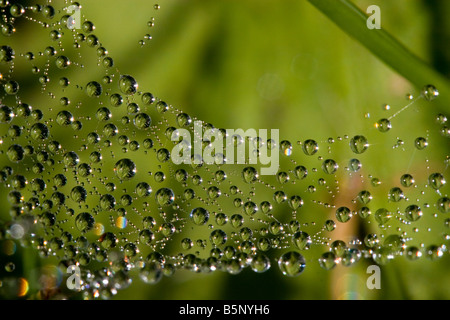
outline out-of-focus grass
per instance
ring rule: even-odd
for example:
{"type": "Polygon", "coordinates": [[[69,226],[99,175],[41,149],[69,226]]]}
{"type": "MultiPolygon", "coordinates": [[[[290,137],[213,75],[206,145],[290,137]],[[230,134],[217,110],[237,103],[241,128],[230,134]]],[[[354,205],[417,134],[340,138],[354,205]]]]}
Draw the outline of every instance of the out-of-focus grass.
{"type": "MultiPolygon", "coordinates": [[[[322,12],[344,31],[351,36],[358,42],[366,47],[372,53],[398,73],[415,85],[419,89],[426,83],[432,83],[439,88],[440,94],[440,100],[442,105],[447,105],[450,100],[449,95],[450,87],[448,79],[419,59],[388,33],[381,29],[371,29],[367,27],[367,14],[348,0],[330,1],[322,1],[310,0],[310,3],[322,12]]],[[[379,13],[381,18],[381,8],[379,13]]],[[[369,13],[374,14],[370,10],[369,13]]]]}
{"type": "MultiPolygon", "coordinates": [[[[187,112],[219,127],[234,128],[280,128],[281,135],[293,142],[311,137],[322,142],[330,136],[366,132],[368,127],[382,115],[381,104],[388,103],[397,108],[405,104],[404,95],[409,92],[418,94],[409,83],[343,32],[305,1],[218,1],[212,2],[192,1],[188,3],[160,2],[161,10],[156,12],[148,5],[148,10],[128,11],[126,5],[113,16],[101,14],[94,19],[104,42],[117,57],[121,70],[132,70],[136,60],[141,61],[135,74],[142,86],[187,112]],[[148,30],[144,23],[151,16],[155,16],[155,26],[150,31],[153,37],[148,46],[138,49],[136,43],[148,30]],[[119,20],[119,16],[131,23],[109,23],[119,20]],[[366,112],[371,112],[371,120],[363,119],[366,112]],[[123,39],[117,40],[117,30],[123,39]]],[[[187,275],[184,280],[168,279],[154,287],[143,289],[148,294],[141,297],[184,298],[188,297],[209,298],[326,298],[335,294],[323,289],[331,274],[312,267],[300,277],[295,279],[281,278],[275,265],[266,275],[260,276],[247,271],[237,277],[222,274],[206,275],[187,275]]],[[[418,56],[429,62],[430,17],[422,1],[370,1],[357,1],[357,5],[364,9],[371,4],[380,5],[382,12],[382,25],[418,56]]],[[[401,277],[393,273],[380,294],[365,291],[368,297],[439,297],[446,289],[427,288],[425,283],[433,280],[432,272],[426,273],[420,271],[432,269],[442,278],[446,263],[397,261],[390,268],[399,268],[401,277]],[[410,276],[416,272],[423,275],[412,283],[410,276]]],[[[415,120],[414,132],[420,132],[420,121],[411,111],[403,117],[415,120]]],[[[100,13],[101,1],[88,4],[100,13]]],[[[398,170],[393,160],[392,168],[375,168],[381,171],[398,170]]],[[[355,273],[365,272],[362,265],[355,273]]],[[[403,121],[399,120],[395,126],[401,126],[403,121]]]]}
{"type": "MultiPolygon", "coordinates": [[[[388,137],[380,137],[372,124],[387,113],[381,110],[381,104],[389,103],[395,111],[406,104],[405,93],[419,94],[415,88],[342,31],[306,1],[252,1],[158,1],[162,9],[154,11],[152,2],[137,0],[132,3],[125,1],[97,0],[83,3],[82,15],[96,23],[96,33],[115,61],[117,67],[122,73],[132,74],[138,80],[140,89],[149,91],[191,115],[223,128],[278,128],[282,138],[293,142],[312,138],[323,144],[331,137],[364,133],[369,139],[388,146],[379,152],[379,158],[363,159],[372,174],[383,176],[400,173],[410,155],[398,155],[389,150],[395,139],[395,131],[388,137]],[[137,43],[149,32],[153,39],[141,48],[137,43]],[[383,167],[377,166],[380,159],[390,155],[393,160],[383,167]],[[146,22],[155,16],[155,26],[149,29],[146,22]],[[365,113],[372,115],[369,119],[364,118],[365,113]]],[[[305,272],[297,278],[282,277],[275,263],[267,273],[260,275],[247,270],[236,276],[218,272],[205,275],[181,271],[172,278],[164,278],[158,285],[149,286],[136,279],[129,289],[119,292],[117,298],[132,299],[248,299],[357,298],[450,298],[448,290],[449,278],[447,272],[449,260],[447,255],[443,260],[410,262],[401,257],[384,268],[382,291],[369,291],[365,286],[365,264],[361,263],[349,269],[338,268],[331,273],[320,269],[316,260],[310,260],[305,272]]],[[[389,31],[413,52],[426,61],[430,62],[429,40],[433,35],[430,29],[430,14],[422,1],[378,1],[355,1],[362,9],[372,4],[380,5],[382,12],[382,27],[389,31]]],[[[410,132],[412,139],[428,130],[427,125],[437,112],[424,115],[415,111],[428,106],[417,104],[395,122],[397,132],[410,132]]],[[[88,69],[83,77],[89,78],[94,76],[88,69]]]]}

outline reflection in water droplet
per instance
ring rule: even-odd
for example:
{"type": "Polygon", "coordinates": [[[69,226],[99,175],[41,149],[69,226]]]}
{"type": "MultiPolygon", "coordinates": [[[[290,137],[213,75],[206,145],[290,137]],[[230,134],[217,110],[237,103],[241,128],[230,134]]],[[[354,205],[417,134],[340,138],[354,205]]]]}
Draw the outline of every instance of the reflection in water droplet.
{"type": "MultiPolygon", "coordinates": [[[[4,241],[2,253],[11,256],[15,253],[14,239],[37,250],[42,257],[48,256],[80,266],[83,277],[82,298],[113,298],[118,290],[129,287],[134,273],[146,283],[156,283],[182,269],[205,274],[219,269],[234,275],[248,268],[259,274],[269,270],[274,254],[282,274],[295,277],[304,271],[306,259],[297,251],[305,252],[306,258],[319,261],[313,268],[333,269],[336,265],[351,266],[364,257],[382,265],[400,255],[413,261],[423,255],[432,260],[441,257],[448,249],[442,244],[449,239],[450,204],[445,177],[450,159],[444,152],[449,131],[446,113],[435,114],[431,126],[424,129],[412,116],[403,122],[407,108],[415,102],[427,104],[438,96],[437,88],[426,85],[417,99],[408,96],[407,106],[399,108],[385,104],[382,111],[367,107],[364,116],[370,119],[370,113],[385,113],[374,127],[354,132],[359,125],[348,126],[348,133],[335,137],[314,132],[315,140],[302,137],[302,129],[288,141],[271,136],[229,132],[202,121],[201,130],[195,130],[198,119],[170,104],[173,96],[164,101],[149,92],[140,92],[135,76],[118,71],[123,62],[113,57],[97,35],[94,22],[88,19],[88,11],[83,11],[81,30],[69,29],[70,15],[58,5],[21,5],[0,0],[3,11],[1,32],[9,44],[0,46],[0,62],[4,68],[0,74],[4,95],[0,108],[0,121],[4,130],[0,142],[0,153],[5,159],[0,174],[7,202],[5,223],[0,222],[0,237],[4,241]],[[264,152],[280,158],[274,175],[264,175],[264,152]],[[361,223],[358,239],[342,239],[346,228],[361,223]],[[18,45],[16,38],[24,27],[37,40],[18,45]],[[245,164],[229,165],[242,147],[246,147],[245,164]],[[184,154],[191,164],[173,165],[171,157],[184,154]],[[171,140],[172,136],[181,138],[188,132],[198,145],[171,140]],[[231,141],[236,151],[213,149],[218,143],[231,141]],[[373,134],[371,130],[389,132],[394,123],[397,136],[373,134]],[[325,143],[325,154],[318,154],[320,142],[325,143]],[[211,165],[207,160],[208,155],[217,162],[211,165]],[[411,136],[412,125],[418,134],[411,136]],[[389,117],[390,110],[400,110],[389,117]],[[225,156],[230,158],[224,167],[225,156]]],[[[267,76],[257,88],[265,99],[274,100],[273,90],[267,87],[267,76]]],[[[12,276],[18,271],[15,256],[4,260],[4,267],[12,276]]],[[[133,43],[149,44],[152,35],[145,33],[133,43]]],[[[430,119],[424,113],[435,109],[417,107],[424,124],[430,119]]],[[[153,28],[154,19],[147,17],[144,23],[153,28]]],[[[308,123],[319,131],[321,123],[308,123]]],[[[134,64],[142,66],[136,55],[134,64]]]]}
{"type": "Polygon", "coordinates": [[[389,131],[392,127],[391,123],[388,119],[384,118],[382,119],[380,119],[375,125],[376,128],[381,132],[385,132],[389,131]]]}
{"type": "Polygon", "coordinates": [[[136,171],[137,172],[135,163],[131,160],[127,158],[125,158],[120,160],[115,164],[114,171],[117,177],[121,180],[128,180],[132,178],[136,175],[136,171]]]}
{"type": "Polygon", "coordinates": [[[299,253],[295,251],[291,251],[284,254],[280,257],[278,261],[278,265],[282,273],[287,276],[294,277],[299,275],[305,270],[306,264],[304,257],[299,253]]]}
{"type": "Polygon", "coordinates": [[[429,101],[434,100],[437,96],[438,98],[439,93],[435,86],[431,85],[427,85],[422,88],[421,95],[425,100],[429,101]]]}

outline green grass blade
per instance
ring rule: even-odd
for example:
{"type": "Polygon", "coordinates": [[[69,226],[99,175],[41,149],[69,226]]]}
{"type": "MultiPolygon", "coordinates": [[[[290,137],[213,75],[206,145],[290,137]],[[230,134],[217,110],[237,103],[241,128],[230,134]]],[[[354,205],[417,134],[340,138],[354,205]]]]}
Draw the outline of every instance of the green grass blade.
{"type": "Polygon", "coordinates": [[[440,93],[440,104],[450,102],[450,83],[448,79],[433,69],[423,61],[413,54],[388,33],[382,29],[369,29],[367,26],[367,15],[351,2],[347,0],[307,0],[314,6],[329,18],[340,28],[359,42],[390,67],[419,88],[427,84],[432,84],[437,87],[440,93]]]}

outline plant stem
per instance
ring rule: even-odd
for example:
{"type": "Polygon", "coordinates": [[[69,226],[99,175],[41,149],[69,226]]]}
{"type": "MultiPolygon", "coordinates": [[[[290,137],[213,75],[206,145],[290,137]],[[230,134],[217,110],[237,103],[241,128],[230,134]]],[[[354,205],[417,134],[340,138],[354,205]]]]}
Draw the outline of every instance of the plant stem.
{"type": "Polygon", "coordinates": [[[448,79],[433,69],[427,64],[412,53],[395,39],[388,33],[382,29],[369,29],[367,26],[367,15],[357,7],[350,0],[307,0],[314,6],[329,18],[340,28],[359,42],[391,68],[408,80],[414,85],[420,88],[428,84],[433,84],[439,91],[439,104],[448,106],[450,102],[450,83],[448,79]]]}

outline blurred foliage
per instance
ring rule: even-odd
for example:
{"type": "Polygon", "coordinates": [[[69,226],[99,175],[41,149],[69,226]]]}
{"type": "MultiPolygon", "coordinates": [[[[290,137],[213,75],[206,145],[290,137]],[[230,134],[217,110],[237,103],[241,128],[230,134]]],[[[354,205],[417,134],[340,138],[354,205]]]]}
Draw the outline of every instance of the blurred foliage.
{"type": "MultiPolygon", "coordinates": [[[[386,102],[396,111],[406,104],[405,94],[419,95],[419,91],[337,27],[307,1],[289,0],[269,0],[159,1],[160,10],[153,9],[155,3],[144,0],[123,1],[111,0],[82,1],[82,15],[95,23],[96,34],[114,59],[117,69],[134,76],[138,80],[140,89],[146,88],[169,103],[198,118],[223,128],[279,128],[281,137],[294,142],[312,137],[324,145],[328,138],[364,133],[371,142],[376,141],[385,147],[378,150],[378,158],[364,159],[372,175],[398,178],[411,157],[409,153],[399,155],[391,150],[398,134],[403,134],[403,139],[414,140],[418,135],[425,134],[437,113],[449,109],[424,111],[427,106],[420,101],[396,119],[395,128],[388,137],[381,137],[372,124],[387,113],[380,106],[386,102]],[[153,38],[141,47],[138,43],[148,32],[153,38]],[[150,29],[146,23],[153,17],[155,25],[150,29]],[[391,156],[391,161],[380,161],[391,156]]],[[[269,271],[261,275],[246,269],[241,274],[233,276],[225,273],[197,274],[182,270],[154,285],[146,285],[136,277],[129,288],[118,293],[117,299],[328,299],[332,298],[393,299],[449,299],[450,259],[448,254],[438,261],[421,260],[412,262],[401,256],[382,268],[382,290],[368,290],[365,285],[368,261],[362,261],[350,269],[339,266],[332,271],[322,270],[309,254],[307,268],[301,276],[294,278],[283,277],[274,262],[269,271]]],[[[449,16],[448,1],[359,0],[354,3],[362,9],[374,4],[381,7],[382,27],[423,60],[439,68],[443,74],[448,75],[448,41],[439,40],[448,37],[447,19],[435,19],[436,15],[449,16]]],[[[15,256],[18,273],[33,274],[50,261],[38,259],[33,252],[20,248],[15,256]]],[[[18,33],[23,43],[39,41],[30,29],[22,31],[18,26],[18,33]]],[[[87,69],[76,77],[98,78],[97,68],[87,69]]],[[[9,215],[7,206],[2,206],[0,216],[6,219],[9,215]]],[[[434,147],[441,151],[448,149],[448,144],[434,147]]],[[[340,151],[335,148],[336,157],[341,157],[340,151]]],[[[3,192],[1,202],[7,203],[3,192]]],[[[7,274],[2,269],[1,278],[7,274]]]]}

